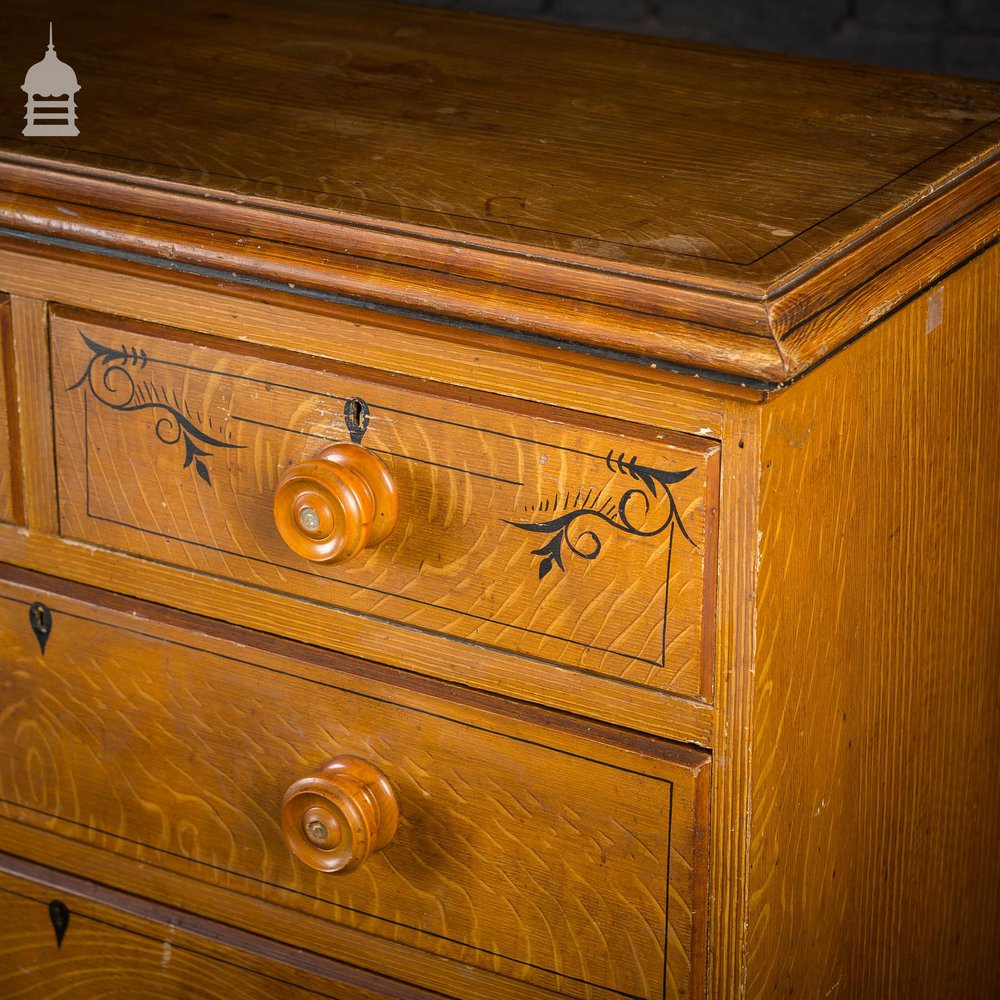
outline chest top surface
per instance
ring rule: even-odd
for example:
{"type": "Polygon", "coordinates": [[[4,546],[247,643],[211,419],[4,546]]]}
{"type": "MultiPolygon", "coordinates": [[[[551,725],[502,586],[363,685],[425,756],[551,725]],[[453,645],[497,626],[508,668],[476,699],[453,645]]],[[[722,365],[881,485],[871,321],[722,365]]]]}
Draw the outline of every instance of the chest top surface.
{"type": "MultiPolygon", "coordinates": [[[[783,344],[788,334],[895,263],[930,280],[955,262],[918,259],[925,242],[987,207],[1000,186],[1000,89],[996,85],[380,3],[304,0],[278,6],[239,0],[215,5],[191,0],[151,7],[110,0],[81,7],[59,0],[51,12],[58,55],[76,71],[79,137],[24,136],[20,102],[5,101],[0,117],[0,226],[99,242],[110,226],[99,210],[116,213],[120,247],[139,250],[189,242],[251,234],[302,249],[337,291],[337,268],[366,268],[435,295],[433,311],[767,381],[791,376],[832,348],[828,324],[783,344]]],[[[15,95],[47,43],[48,22],[25,6],[9,12],[0,65],[0,91],[15,95]]],[[[995,211],[976,235],[980,242],[996,237],[995,211]]],[[[372,282],[363,296],[403,300],[372,282]]],[[[231,254],[248,252],[230,238],[231,254]]]]}

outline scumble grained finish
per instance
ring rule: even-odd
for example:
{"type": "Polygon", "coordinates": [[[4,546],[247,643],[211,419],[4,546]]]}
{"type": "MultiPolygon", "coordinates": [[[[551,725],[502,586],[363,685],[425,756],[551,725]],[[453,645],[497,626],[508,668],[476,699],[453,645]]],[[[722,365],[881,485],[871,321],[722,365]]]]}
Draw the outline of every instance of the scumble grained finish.
{"type": "Polygon", "coordinates": [[[13,371],[13,345],[11,340],[9,302],[6,296],[0,296],[0,358],[2,365],[0,372],[0,521],[15,521],[20,499],[14,476],[15,458],[11,451],[16,441],[16,407],[14,403],[12,388],[8,388],[8,381],[13,371]]]}
{"type": "Polygon", "coordinates": [[[221,640],[201,640],[149,617],[108,611],[31,587],[29,582],[0,588],[0,636],[4,653],[0,807],[5,815],[213,884],[242,886],[245,892],[428,951],[577,996],[605,996],[610,992],[653,998],[697,995],[705,970],[692,960],[692,944],[704,934],[703,811],[709,776],[708,756],[673,745],[565,723],[541,713],[500,714],[498,703],[457,699],[394,686],[388,673],[330,659],[310,671],[303,651],[286,644],[276,653],[221,640]],[[293,857],[281,834],[282,799],[288,784],[332,755],[358,756],[376,765],[391,782],[399,804],[400,825],[393,842],[350,876],[318,875],[293,857]],[[43,657],[28,624],[27,603],[43,594],[57,624],[43,657]]]}
{"type": "Polygon", "coordinates": [[[749,834],[749,777],[752,750],[749,726],[751,670],[756,639],[757,521],[758,498],[757,486],[760,464],[759,408],[727,406],[723,442],[723,475],[720,490],[720,572],[717,615],[718,627],[714,727],[712,735],[713,773],[711,823],[711,913],[708,997],[742,998],[745,979],[745,942],[747,914],[747,838],[749,834]]]}
{"type": "MultiPolygon", "coordinates": [[[[16,104],[0,117],[0,221],[23,232],[49,235],[358,297],[770,381],[791,377],[865,326],[860,311],[833,331],[824,319],[837,302],[893,265],[902,270],[882,296],[900,302],[960,260],[938,256],[929,275],[919,254],[926,240],[957,226],[974,242],[969,216],[996,196],[1000,182],[1000,87],[986,82],[928,79],[918,75],[470,17],[379,2],[296,0],[278,9],[247,2],[212,11],[196,0],[141,11],[122,0],[100,0],[72,40],[72,62],[87,89],[80,105],[81,141],[26,141],[16,104]]],[[[28,9],[9,12],[0,67],[0,89],[13,94],[43,45],[45,22],[28,9]]],[[[56,23],[77,24],[70,0],[59,0],[47,10],[56,23]]]]}
{"type": "Polygon", "coordinates": [[[15,451],[19,459],[24,521],[33,530],[55,534],[58,524],[57,501],[55,493],[55,473],[48,340],[47,303],[34,298],[13,296],[10,305],[11,330],[13,345],[13,367],[6,370],[6,377],[14,386],[16,417],[12,424],[18,428],[19,440],[15,451]]]}
{"type": "MultiPolygon", "coordinates": [[[[497,410],[495,399],[448,392],[429,394],[414,384],[373,381],[364,370],[326,370],[293,357],[258,358],[199,341],[180,331],[153,331],[112,318],[59,312],[51,321],[62,535],[402,623],[638,684],[704,699],[710,691],[711,608],[718,445],[624,422],[580,424],[570,415],[497,410]],[[399,499],[398,524],[389,536],[341,566],[311,562],[288,549],[274,524],[273,497],[281,476],[327,444],[351,439],[348,413],[363,402],[367,416],[361,443],[387,466],[399,499]]],[[[318,628],[309,640],[327,645],[333,637],[318,628]]]]}
{"type": "Polygon", "coordinates": [[[181,1000],[275,1000],[375,1000],[390,993],[401,1000],[431,1000],[432,994],[324,960],[309,959],[293,949],[65,875],[56,875],[35,865],[0,854],[0,924],[6,929],[0,940],[0,992],[6,1000],[34,1000],[38,997],[98,1000],[147,1000],[151,996],[181,1000]]]}
{"type": "MultiPolygon", "coordinates": [[[[333,995],[404,998],[428,989],[463,1000],[828,997],[981,1000],[1000,982],[1000,801],[993,763],[1000,751],[997,342],[1000,335],[1000,90],[995,86],[525,25],[349,0],[164,4],[155,9],[97,0],[85,17],[58,0],[50,11],[9,10],[0,39],[0,86],[14,87],[54,17],[60,52],[81,74],[80,138],[41,145],[21,139],[14,106],[0,107],[0,286],[10,305],[2,345],[12,496],[0,527],[0,870],[48,891],[50,952],[32,957],[31,988],[93,976],[94,963],[144,969],[174,914],[208,949],[204,974],[178,962],[142,984],[225,981],[231,994],[255,996],[261,974],[315,990],[306,971],[346,987],[333,995]],[[340,564],[301,558],[280,540],[271,499],[282,474],[333,444],[379,456],[399,492],[398,518],[389,535],[340,564]],[[86,902],[130,917],[89,942],[95,962],[70,954],[86,902]],[[345,783],[321,769],[333,757],[368,776],[345,783]]],[[[278,513],[319,537],[329,513],[314,485],[322,480],[366,524],[365,487],[332,487],[315,469],[278,513]]],[[[0,957],[22,954],[20,920],[0,926],[0,957]]]]}
{"type": "Polygon", "coordinates": [[[1000,250],[981,257],[768,406],[763,423],[758,653],[754,678],[751,878],[748,968],[750,996],[975,998],[993,995],[1000,976],[1000,796],[996,776],[1000,747],[1000,380],[995,355],[1000,322],[1000,250]]]}

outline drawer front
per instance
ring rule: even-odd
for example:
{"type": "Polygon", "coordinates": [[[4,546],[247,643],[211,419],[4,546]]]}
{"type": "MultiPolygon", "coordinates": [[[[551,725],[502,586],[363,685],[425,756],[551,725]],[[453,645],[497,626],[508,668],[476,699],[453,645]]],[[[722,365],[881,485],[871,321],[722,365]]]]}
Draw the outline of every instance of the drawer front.
{"type": "Polygon", "coordinates": [[[234,628],[228,640],[212,637],[166,624],[141,607],[125,614],[21,585],[0,585],[0,704],[0,795],[6,815],[210,883],[225,886],[443,957],[574,996],[696,996],[704,977],[705,838],[709,766],[705,755],[661,741],[622,735],[486,696],[458,695],[443,685],[406,679],[383,668],[269,639],[264,650],[234,628]],[[394,839],[353,872],[335,874],[314,872],[288,850],[280,820],[285,790],[332,756],[358,757],[380,769],[394,790],[400,817],[394,839]]]}
{"type": "Polygon", "coordinates": [[[0,370],[0,521],[10,522],[15,519],[13,464],[13,433],[15,426],[12,409],[14,401],[13,370],[13,357],[11,337],[9,301],[6,296],[0,295],[0,359],[2,363],[0,370]]]}
{"type": "Polygon", "coordinates": [[[506,410],[490,399],[367,377],[284,355],[260,356],[177,332],[56,310],[51,322],[61,530],[69,537],[359,613],[690,697],[709,696],[719,452],[715,443],[637,426],[581,419],[565,411],[506,410]],[[399,494],[397,526],[385,541],[340,564],[312,563],[286,547],[275,525],[272,496],[285,470],[334,443],[354,441],[376,454],[388,468],[399,494]]]}
{"type": "Polygon", "coordinates": [[[7,998],[67,997],[147,1000],[151,997],[185,1000],[321,1000],[374,1000],[391,995],[416,1000],[430,1000],[431,995],[360,974],[356,970],[332,968],[332,977],[304,967],[294,951],[163,907],[0,855],[0,996],[7,998]],[[370,977],[370,986],[350,981],[370,977]]]}

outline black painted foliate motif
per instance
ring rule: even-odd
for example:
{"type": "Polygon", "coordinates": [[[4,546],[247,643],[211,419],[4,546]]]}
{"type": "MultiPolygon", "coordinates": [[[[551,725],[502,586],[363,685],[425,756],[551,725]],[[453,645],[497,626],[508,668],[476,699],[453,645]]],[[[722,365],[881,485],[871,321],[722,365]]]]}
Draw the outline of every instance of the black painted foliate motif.
{"type": "Polygon", "coordinates": [[[86,368],[78,381],[69,387],[70,391],[86,386],[101,404],[117,411],[153,410],[156,416],[155,433],[162,444],[183,446],[183,469],[191,467],[206,484],[211,485],[210,473],[204,460],[212,456],[211,448],[239,448],[243,447],[211,435],[199,427],[185,403],[174,392],[141,375],[152,361],[145,351],[123,345],[119,348],[108,347],[95,342],[79,331],[92,354],[86,368]]]}
{"type": "MultiPolygon", "coordinates": [[[[573,504],[575,508],[541,522],[504,521],[521,530],[551,536],[541,547],[531,551],[540,558],[538,575],[541,580],[556,566],[565,573],[564,549],[572,555],[585,560],[595,560],[602,551],[601,530],[612,530],[639,537],[652,537],[676,527],[688,542],[693,543],[683,524],[670,487],[691,475],[696,470],[667,471],[639,464],[636,455],[627,460],[623,452],[617,456],[610,450],[605,460],[609,470],[642,484],[623,491],[617,501],[613,498],[603,499],[603,490],[594,499],[592,490],[581,502],[579,493],[573,504]],[[644,526],[654,500],[660,497],[661,491],[670,504],[666,516],[649,527],[644,526]]],[[[555,512],[560,502],[557,498],[550,508],[555,512]]],[[[569,508],[568,495],[562,504],[569,508]]],[[[550,509],[547,502],[542,510],[550,509]]]]}

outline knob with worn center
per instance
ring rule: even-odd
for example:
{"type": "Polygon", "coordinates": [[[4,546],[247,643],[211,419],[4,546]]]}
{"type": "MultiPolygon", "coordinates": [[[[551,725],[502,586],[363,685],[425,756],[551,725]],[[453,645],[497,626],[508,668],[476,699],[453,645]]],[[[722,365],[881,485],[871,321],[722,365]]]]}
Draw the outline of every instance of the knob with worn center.
{"type": "Polygon", "coordinates": [[[278,481],[274,497],[275,523],[285,543],[297,554],[313,562],[336,563],[351,559],[366,547],[377,545],[389,535],[395,524],[399,507],[396,487],[390,472],[378,457],[363,446],[345,443],[330,446],[313,458],[293,464],[278,481]]]}
{"type": "Polygon", "coordinates": [[[329,761],[316,772],[293,783],[285,794],[282,810],[282,826],[285,839],[297,857],[308,866],[319,871],[345,873],[355,870],[392,841],[398,825],[399,812],[395,793],[387,777],[372,764],[354,756],[340,756],[329,761]]]}

